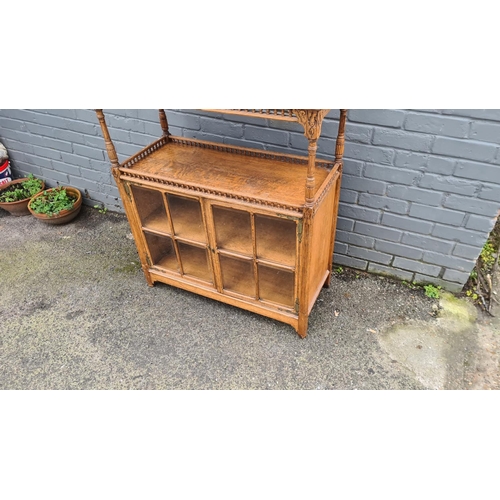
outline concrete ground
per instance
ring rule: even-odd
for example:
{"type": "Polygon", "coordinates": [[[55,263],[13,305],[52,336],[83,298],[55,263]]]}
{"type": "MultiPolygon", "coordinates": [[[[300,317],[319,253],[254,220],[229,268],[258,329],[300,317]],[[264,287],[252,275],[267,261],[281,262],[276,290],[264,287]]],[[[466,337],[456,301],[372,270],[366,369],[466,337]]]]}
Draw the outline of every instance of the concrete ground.
{"type": "Polygon", "coordinates": [[[426,297],[423,292],[385,278],[344,270],[335,275],[330,289],[323,290],[311,314],[307,339],[302,339],[287,325],[162,284],[149,288],[145,282],[126,218],[122,214],[102,213],[84,206],[77,219],[65,226],[48,226],[30,217],[14,217],[0,209],[0,389],[401,389],[499,389],[500,307],[496,319],[486,316],[470,303],[446,294],[440,302],[426,297]]]}

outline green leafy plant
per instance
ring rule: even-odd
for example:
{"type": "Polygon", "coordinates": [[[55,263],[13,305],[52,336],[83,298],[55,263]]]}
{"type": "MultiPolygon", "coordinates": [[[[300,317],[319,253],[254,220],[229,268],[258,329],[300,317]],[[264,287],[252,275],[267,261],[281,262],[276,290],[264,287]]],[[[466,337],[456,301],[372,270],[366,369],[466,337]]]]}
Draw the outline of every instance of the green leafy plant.
{"type": "Polygon", "coordinates": [[[28,197],[25,194],[23,189],[13,186],[4,191],[0,196],[0,202],[14,202],[22,200],[28,197]]]}
{"type": "Polygon", "coordinates": [[[28,192],[30,197],[31,196],[32,196],[39,192],[42,186],[42,182],[41,180],[34,177],[33,174],[29,174],[27,180],[25,181],[21,184],[24,190],[28,192]]]}
{"type": "Polygon", "coordinates": [[[424,286],[425,294],[427,297],[432,298],[439,299],[441,287],[439,286],[437,287],[431,284],[424,286]]]}
{"type": "Polygon", "coordinates": [[[475,265],[471,272],[468,280],[465,286],[465,295],[474,301],[482,309],[491,315],[492,304],[497,301],[493,288],[494,272],[494,267],[498,265],[497,261],[500,251],[500,217],[498,217],[495,225],[482,249],[475,265]]]}
{"type": "Polygon", "coordinates": [[[487,271],[491,270],[492,267],[495,261],[495,249],[493,245],[489,242],[487,242],[484,246],[482,250],[480,255],[484,265],[487,271]]]}
{"type": "Polygon", "coordinates": [[[40,195],[31,201],[30,207],[34,212],[50,216],[55,215],[64,210],[70,210],[73,206],[77,199],[67,193],[66,189],[59,187],[48,191],[45,191],[40,195]]]}
{"type": "Polygon", "coordinates": [[[103,206],[98,205],[94,205],[94,209],[98,209],[99,213],[104,214],[108,213],[107,212],[107,208],[103,206]]]}
{"type": "Polygon", "coordinates": [[[339,274],[341,274],[343,272],[343,268],[340,266],[338,267],[337,267],[335,271],[339,274]]]}
{"type": "Polygon", "coordinates": [[[402,283],[404,285],[412,290],[415,290],[419,288],[419,286],[415,283],[408,282],[405,280],[403,280],[402,283]]]}
{"type": "Polygon", "coordinates": [[[15,184],[7,188],[0,193],[0,202],[14,202],[23,200],[31,197],[37,193],[41,190],[43,184],[41,180],[34,177],[33,174],[29,174],[27,180],[26,180],[19,184],[15,184]]]}

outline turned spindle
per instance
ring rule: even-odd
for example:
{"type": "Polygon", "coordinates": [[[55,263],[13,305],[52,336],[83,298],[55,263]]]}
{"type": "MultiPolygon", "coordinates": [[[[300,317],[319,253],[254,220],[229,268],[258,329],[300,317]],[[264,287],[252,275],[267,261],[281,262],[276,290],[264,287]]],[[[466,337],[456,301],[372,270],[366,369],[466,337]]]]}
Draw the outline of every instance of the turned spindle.
{"type": "Polygon", "coordinates": [[[164,109],[159,109],[159,116],[161,127],[163,132],[163,136],[167,138],[169,137],[170,133],[169,134],[168,121],[164,109]]]}
{"type": "Polygon", "coordinates": [[[113,168],[118,168],[119,164],[118,157],[114,146],[110,136],[102,109],[96,109],[96,114],[99,121],[105,142],[108,157],[110,161],[113,168]]]}
{"type": "Polygon", "coordinates": [[[339,122],[339,126],[336,144],[335,158],[337,162],[340,162],[342,159],[344,151],[345,139],[345,127],[347,110],[343,109],[339,111],[341,112],[339,122]]]}

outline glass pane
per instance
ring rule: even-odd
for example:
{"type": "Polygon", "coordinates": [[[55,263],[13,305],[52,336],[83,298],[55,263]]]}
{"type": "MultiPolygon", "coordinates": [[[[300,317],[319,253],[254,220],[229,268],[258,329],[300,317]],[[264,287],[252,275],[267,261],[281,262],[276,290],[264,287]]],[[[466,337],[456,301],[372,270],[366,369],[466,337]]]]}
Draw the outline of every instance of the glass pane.
{"type": "Polygon", "coordinates": [[[261,299],[270,301],[292,307],[294,306],[294,272],[273,268],[260,264],[258,265],[259,279],[259,296],[261,299]]]}
{"type": "Polygon", "coordinates": [[[296,222],[292,220],[257,215],[255,216],[256,232],[257,258],[261,258],[291,266],[295,266],[296,254],[296,222]]]}
{"type": "Polygon", "coordinates": [[[174,230],[176,236],[196,241],[205,242],[206,240],[205,231],[203,223],[200,204],[198,200],[174,195],[168,194],[168,202],[174,230]]]}
{"type": "Polygon", "coordinates": [[[251,261],[236,259],[223,255],[219,255],[222,273],[223,288],[226,290],[235,292],[255,298],[255,282],[253,270],[253,262],[251,261]]]}
{"type": "Polygon", "coordinates": [[[213,206],[213,212],[217,243],[217,247],[223,249],[231,250],[249,255],[253,255],[253,248],[251,227],[250,214],[242,211],[213,206]]]}
{"type": "Polygon", "coordinates": [[[155,234],[144,232],[152,261],[153,265],[178,272],[180,271],[172,241],[168,236],[160,236],[155,234]]]}
{"type": "Polygon", "coordinates": [[[206,281],[213,282],[212,274],[207,259],[207,251],[205,248],[201,248],[178,241],[178,246],[184,274],[199,278],[206,281]]]}
{"type": "Polygon", "coordinates": [[[168,221],[167,215],[163,201],[163,195],[161,192],[136,186],[131,186],[133,196],[142,226],[146,228],[162,232],[169,233],[171,232],[170,225],[168,221]]]}

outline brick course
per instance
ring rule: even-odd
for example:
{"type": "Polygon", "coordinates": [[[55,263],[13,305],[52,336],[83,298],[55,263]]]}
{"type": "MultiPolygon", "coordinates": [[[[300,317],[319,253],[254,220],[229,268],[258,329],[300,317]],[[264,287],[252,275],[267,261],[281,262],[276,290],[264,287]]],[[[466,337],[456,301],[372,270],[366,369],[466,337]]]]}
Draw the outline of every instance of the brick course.
{"type": "MultiPolygon", "coordinates": [[[[500,211],[500,110],[355,110],[348,111],[344,170],[334,263],[413,281],[435,283],[457,292],[464,283],[500,211]]],[[[49,187],[62,183],[70,183],[84,192],[86,205],[102,204],[112,210],[123,211],[117,188],[111,175],[98,122],[92,110],[7,110],[0,110],[0,140],[8,149],[14,174],[20,176],[30,173],[43,177],[49,187]]],[[[265,119],[249,118],[192,110],[167,110],[171,134],[302,155],[307,154],[307,143],[299,125],[265,119]]],[[[156,110],[105,110],[109,130],[121,162],[160,136],[161,131],[156,110]]],[[[318,145],[318,157],[332,157],[340,113],[333,109],[324,120],[322,137],[318,145]]]]}

